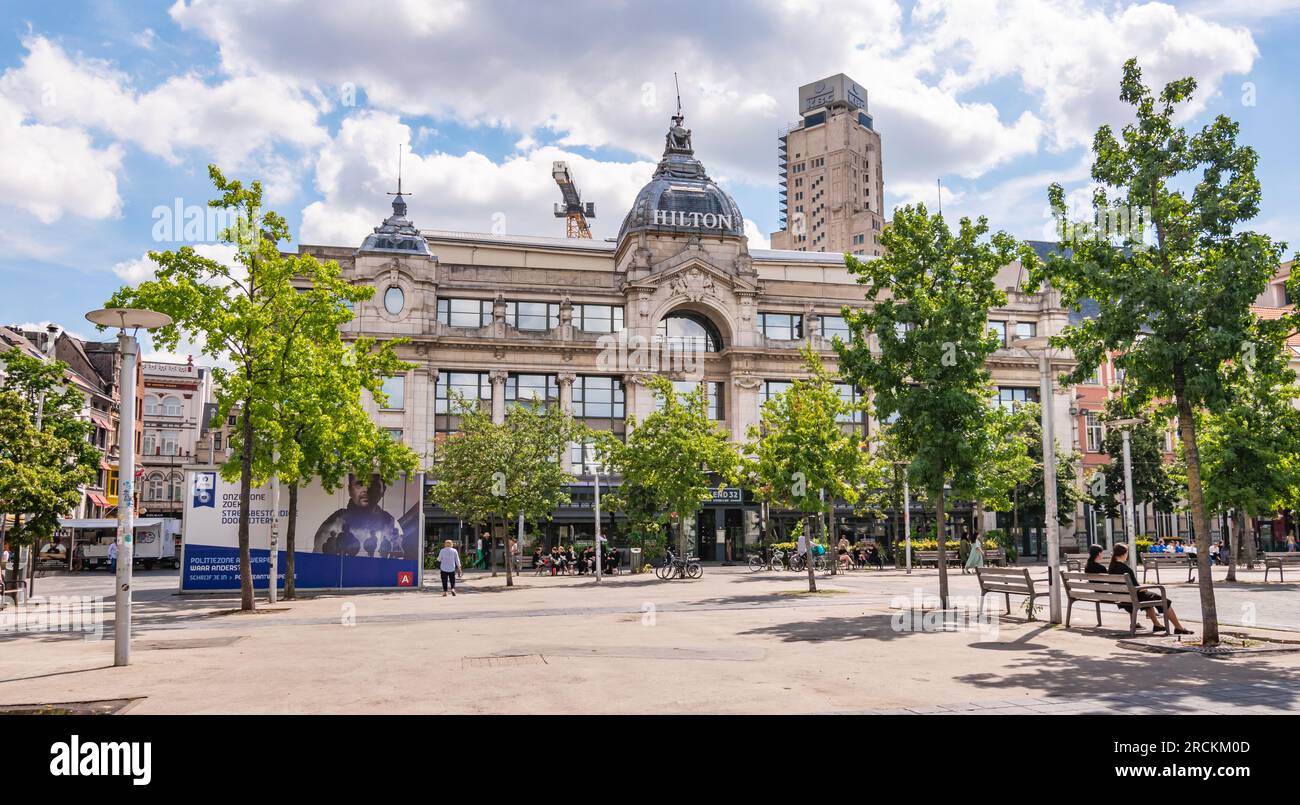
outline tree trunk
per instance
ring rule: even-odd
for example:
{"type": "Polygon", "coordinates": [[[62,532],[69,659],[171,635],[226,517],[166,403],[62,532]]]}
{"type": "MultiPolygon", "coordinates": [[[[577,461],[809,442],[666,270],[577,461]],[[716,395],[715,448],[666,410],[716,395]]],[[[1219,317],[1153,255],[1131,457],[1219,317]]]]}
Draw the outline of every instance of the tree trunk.
{"type": "Polygon", "coordinates": [[[289,501],[288,512],[288,521],[286,529],[286,542],[285,546],[286,554],[285,568],[286,580],[284,588],[284,600],[293,600],[296,595],[295,568],[296,533],[296,522],[298,507],[298,494],[299,488],[297,484],[290,484],[288,492],[289,501]]]}
{"type": "Polygon", "coordinates": [[[1203,496],[1199,458],[1192,408],[1182,388],[1183,382],[1180,376],[1176,381],[1176,395],[1179,425],[1183,444],[1187,475],[1188,488],[1196,534],[1198,581],[1202,613],[1203,645],[1209,647],[1217,646],[1219,642],[1219,628],[1212,578],[1209,561],[1209,522],[1203,496]]]}
{"type": "Polygon", "coordinates": [[[804,522],[805,543],[807,550],[805,561],[810,593],[817,592],[815,577],[815,553],[813,549],[813,538],[810,520],[809,516],[805,515],[804,522]]]}
{"type": "MultiPolygon", "coordinates": [[[[1228,568],[1226,579],[1229,583],[1237,581],[1236,572],[1236,546],[1240,544],[1241,537],[1236,523],[1229,521],[1229,528],[1225,529],[1227,536],[1221,558],[1225,560],[1228,568]]],[[[1241,512],[1237,510],[1235,519],[1240,518],[1241,512]]]]}
{"type": "Polygon", "coordinates": [[[1255,569],[1255,563],[1257,558],[1255,540],[1254,535],[1250,533],[1249,525],[1251,517],[1243,510],[1240,514],[1241,522],[1241,529],[1239,535],[1239,540],[1240,544],[1239,549],[1245,556],[1246,567],[1251,570],[1255,569]]]}
{"type": "Polygon", "coordinates": [[[504,552],[504,561],[506,573],[506,587],[513,587],[513,571],[512,567],[513,553],[510,548],[511,542],[511,538],[509,534],[509,528],[510,524],[504,514],[502,516],[503,523],[504,543],[505,547],[504,552]]]}
{"type": "Polygon", "coordinates": [[[948,609],[948,583],[946,563],[946,524],[945,501],[943,487],[940,485],[935,496],[936,504],[936,535],[938,552],[937,557],[937,566],[939,574],[939,587],[940,609],[948,609]]]}
{"type": "Polygon", "coordinates": [[[485,542],[485,547],[488,553],[488,560],[490,567],[491,577],[495,578],[498,572],[495,557],[495,515],[490,515],[488,522],[488,538],[485,542]]]}
{"type": "Polygon", "coordinates": [[[253,611],[255,607],[254,591],[251,569],[250,528],[250,509],[253,442],[253,428],[251,418],[252,398],[242,400],[241,420],[242,442],[238,539],[240,559],[241,609],[245,611],[253,611]]]}

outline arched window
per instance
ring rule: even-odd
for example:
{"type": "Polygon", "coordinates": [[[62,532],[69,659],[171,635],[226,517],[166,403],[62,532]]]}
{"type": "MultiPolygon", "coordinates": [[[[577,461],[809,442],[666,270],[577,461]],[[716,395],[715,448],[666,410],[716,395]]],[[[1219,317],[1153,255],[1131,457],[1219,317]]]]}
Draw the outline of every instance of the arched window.
{"type": "Polygon", "coordinates": [[[160,412],[160,407],[158,398],[153,395],[147,395],[144,399],[144,411],[145,415],[158,415],[160,412]]]}
{"type": "Polygon", "coordinates": [[[401,287],[396,285],[392,285],[387,288],[384,294],[383,301],[385,310],[390,314],[395,316],[400,314],[404,307],[404,293],[401,287]]]}
{"type": "Polygon", "coordinates": [[[181,401],[178,397],[172,396],[168,396],[162,400],[163,411],[162,412],[165,416],[174,417],[182,416],[183,410],[183,406],[181,401]]]}
{"type": "Polygon", "coordinates": [[[692,312],[678,311],[665,316],[659,325],[658,332],[663,347],[674,350],[704,352],[719,352],[722,347],[722,339],[717,329],[706,317],[692,312]]]}
{"type": "Polygon", "coordinates": [[[169,480],[168,487],[168,495],[167,499],[173,501],[178,501],[182,499],[182,489],[184,484],[184,480],[182,475],[178,473],[172,473],[169,480]]]}
{"type": "Polygon", "coordinates": [[[147,492],[147,500],[160,501],[166,499],[164,489],[164,477],[161,473],[157,473],[150,476],[147,492]]]}

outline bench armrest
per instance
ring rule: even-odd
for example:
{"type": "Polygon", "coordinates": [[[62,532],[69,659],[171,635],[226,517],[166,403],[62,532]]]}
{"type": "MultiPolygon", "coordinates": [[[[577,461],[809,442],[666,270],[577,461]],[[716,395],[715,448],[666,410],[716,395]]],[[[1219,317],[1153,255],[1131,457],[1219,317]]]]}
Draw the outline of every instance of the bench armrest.
{"type": "Polygon", "coordinates": [[[1153,589],[1158,589],[1162,597],[1166,600],[1168,600],[1167,592],[1165,585],[1157,584],[1144,584],[1136,586],[1136,591],[1141,591],[1153,589]]]}

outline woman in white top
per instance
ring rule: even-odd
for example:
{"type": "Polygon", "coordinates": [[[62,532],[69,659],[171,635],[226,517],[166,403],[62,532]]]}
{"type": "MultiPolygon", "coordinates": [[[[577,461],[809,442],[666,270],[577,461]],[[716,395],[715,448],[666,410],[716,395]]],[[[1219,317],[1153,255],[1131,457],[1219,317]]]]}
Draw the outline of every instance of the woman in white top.
{"type": "Polygon", "coordinates": [[[443,591],[442,596],[446,597],[449,587],[452,596],[456,596],[455,585],[457,573],[463,570],[459,553],[453,546],[452,540],[446,540],[443,547],[438,556],[443,591]]]}

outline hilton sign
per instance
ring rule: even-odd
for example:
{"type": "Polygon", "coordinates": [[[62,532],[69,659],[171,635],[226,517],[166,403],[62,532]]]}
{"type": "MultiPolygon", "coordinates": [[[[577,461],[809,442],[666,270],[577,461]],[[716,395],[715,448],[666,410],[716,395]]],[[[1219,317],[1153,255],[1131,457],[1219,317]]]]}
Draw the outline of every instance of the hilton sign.
{"type": "Polygon", "coordinates": [[[727,230],[733,228],[733,217],[729,214],[706,213],[662,210],[655,210],[654,221],[655,225],[727,230]]]}

